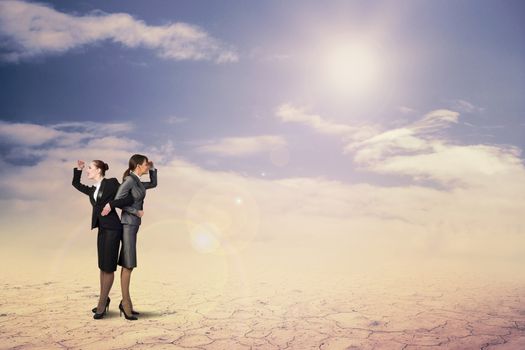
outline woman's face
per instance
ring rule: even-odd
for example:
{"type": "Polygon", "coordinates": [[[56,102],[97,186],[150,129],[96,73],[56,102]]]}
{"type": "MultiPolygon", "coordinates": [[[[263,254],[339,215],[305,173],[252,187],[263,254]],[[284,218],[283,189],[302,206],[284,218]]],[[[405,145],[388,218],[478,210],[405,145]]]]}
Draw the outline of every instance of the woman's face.
{"type": "Polygon", "coordinates": [[[145,159],[142,164],[138,164],[135,169],[134,172],[138,175],[140,176],[148,172],[149,170],[149,165],[147,160],[145,159]]]}
{"type": "Polygon", "coordinates": [[[88,179],[96,179],[96,177],[100,174],[101,170],[95,166],[96,165],[92,162],[90,162],[87,168],[87,175],[88,179]]]}

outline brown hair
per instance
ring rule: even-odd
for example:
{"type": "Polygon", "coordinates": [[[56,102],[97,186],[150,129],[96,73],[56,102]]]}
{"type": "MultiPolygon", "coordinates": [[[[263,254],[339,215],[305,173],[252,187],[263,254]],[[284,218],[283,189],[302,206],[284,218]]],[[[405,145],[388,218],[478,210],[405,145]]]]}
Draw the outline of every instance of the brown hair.
{"type": "Polygon", "coordinates": [[[135,170],[137,166],[137,165],[141,164],[145,161],[147,162],[149,161],[147,157],[143,155],[139,154],[134,154],[129,160],[129,162],[128,169],[124,172],[123,177],[123,182],[130,173],[130,171],[135,170]]]}
{"type": "Polygon", "coordinates": [[[92,161],[96,168],[100,169],[101,171],[101,176],[105,176],[105,171],[109,169],[109,168],[108,164],[101,160],[94,160],[92,161]]]}

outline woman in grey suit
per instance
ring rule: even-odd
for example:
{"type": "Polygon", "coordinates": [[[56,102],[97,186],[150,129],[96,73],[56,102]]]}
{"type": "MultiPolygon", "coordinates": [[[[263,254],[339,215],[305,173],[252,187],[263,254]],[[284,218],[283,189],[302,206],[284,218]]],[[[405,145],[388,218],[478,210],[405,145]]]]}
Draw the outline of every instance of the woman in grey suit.
{"type": "Polygon", "coordinates": [[[122,299],[119,308],[128,320],[136,320],[139,313],[134,311],[129,291],[131,272],[137,265],[136,243],[137,235],[143,214],[143,204],[147,189],[155,188],[157,185],[157,171],[154,167],[153,162],[150,162],[146,156],[138,154],[134,154],[130,159],[128,168],[124,173],[122,185],[118,189],[115,199],[126,197],[128,193],[132,195],[134,202],[129,206],[122,207],[121,221],[123,225],[122,245],[118,264],[121,265],[121,279],[122,299]],[[149,171],[150,182],[141,182],[140,177],[149,171]]]}

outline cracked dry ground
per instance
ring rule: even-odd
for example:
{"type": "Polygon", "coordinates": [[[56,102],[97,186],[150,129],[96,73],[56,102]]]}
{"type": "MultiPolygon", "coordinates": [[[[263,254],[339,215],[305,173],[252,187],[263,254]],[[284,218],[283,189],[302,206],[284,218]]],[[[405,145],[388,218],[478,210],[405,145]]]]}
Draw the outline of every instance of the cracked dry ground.
{"type": "Polygon", "coordinates": [[[119,286],[114,286],[109,315],[103,320],[93,320],[90,310],[95,304],[97,296],[95,287],[80,281],[50,281],[43,283],[2,283],[0,294],[0,348],[7,349],[297,349],[525,349],[525,285],[521,283],[468,283],[464,278],[455,283],[411,281],[382,281],[347,279],[324,285],[312,283],[302,287],[257,281],[249,287],[245,285],[225,285],[220,288],[211,288],[207,285],[144,281],[134,294],[135,307],[142,313],[139,321],[127,321],[118,314],[119,286]]]}

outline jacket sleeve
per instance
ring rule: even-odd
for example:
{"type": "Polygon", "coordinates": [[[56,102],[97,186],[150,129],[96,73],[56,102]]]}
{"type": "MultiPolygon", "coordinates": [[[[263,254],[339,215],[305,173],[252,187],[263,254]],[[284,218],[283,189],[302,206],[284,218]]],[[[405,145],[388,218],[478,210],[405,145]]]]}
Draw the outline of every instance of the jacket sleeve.
{"type": "Polygon", "coordinates": [[[150,169],[149,173],[150,177],[150,182],[142,182],[143,186],[144,184],[145,189],[149,189],[154,188],[157,186],[157,170],[156,168],[154,169],[150,169]]]}
{"type": "Polygon", "coordinates": [[[80,180],[82,172],[82,170],[78,170],[77,168],[74,168],[72,184],[77,190],[87,195],[89,195],[91,191],[91,187],[83,184],[81,184],[80,180]]]}
{"type": "Polygon", "coordinates": [[[117,207],[120,208],[126,207],[132,204],[134,201],[129,189],[127,192],[122,191],[122,193],[120,193],[120,197],[116,197],[119,196],[119,191],[122,186],[118,186],[120,185],[118,181],[119,180],[114,179],[114,183],[116,188],[118,188],[117,193],[115,196],[115,199],[109,202],[110,207],[113,209],[117,207]]]}
{"type": "Polygon", "coordinates": [[[134,215],[137,215],[138,210],[130,206],[134,203],[134,199],[131,193],[131,189],[134,181],[129,175],[119,187],[116,195],[114,200],[116,201],[125,198],[129,200],[124,204],[126,205],[119,206],[122,210],[134,215]]]}

